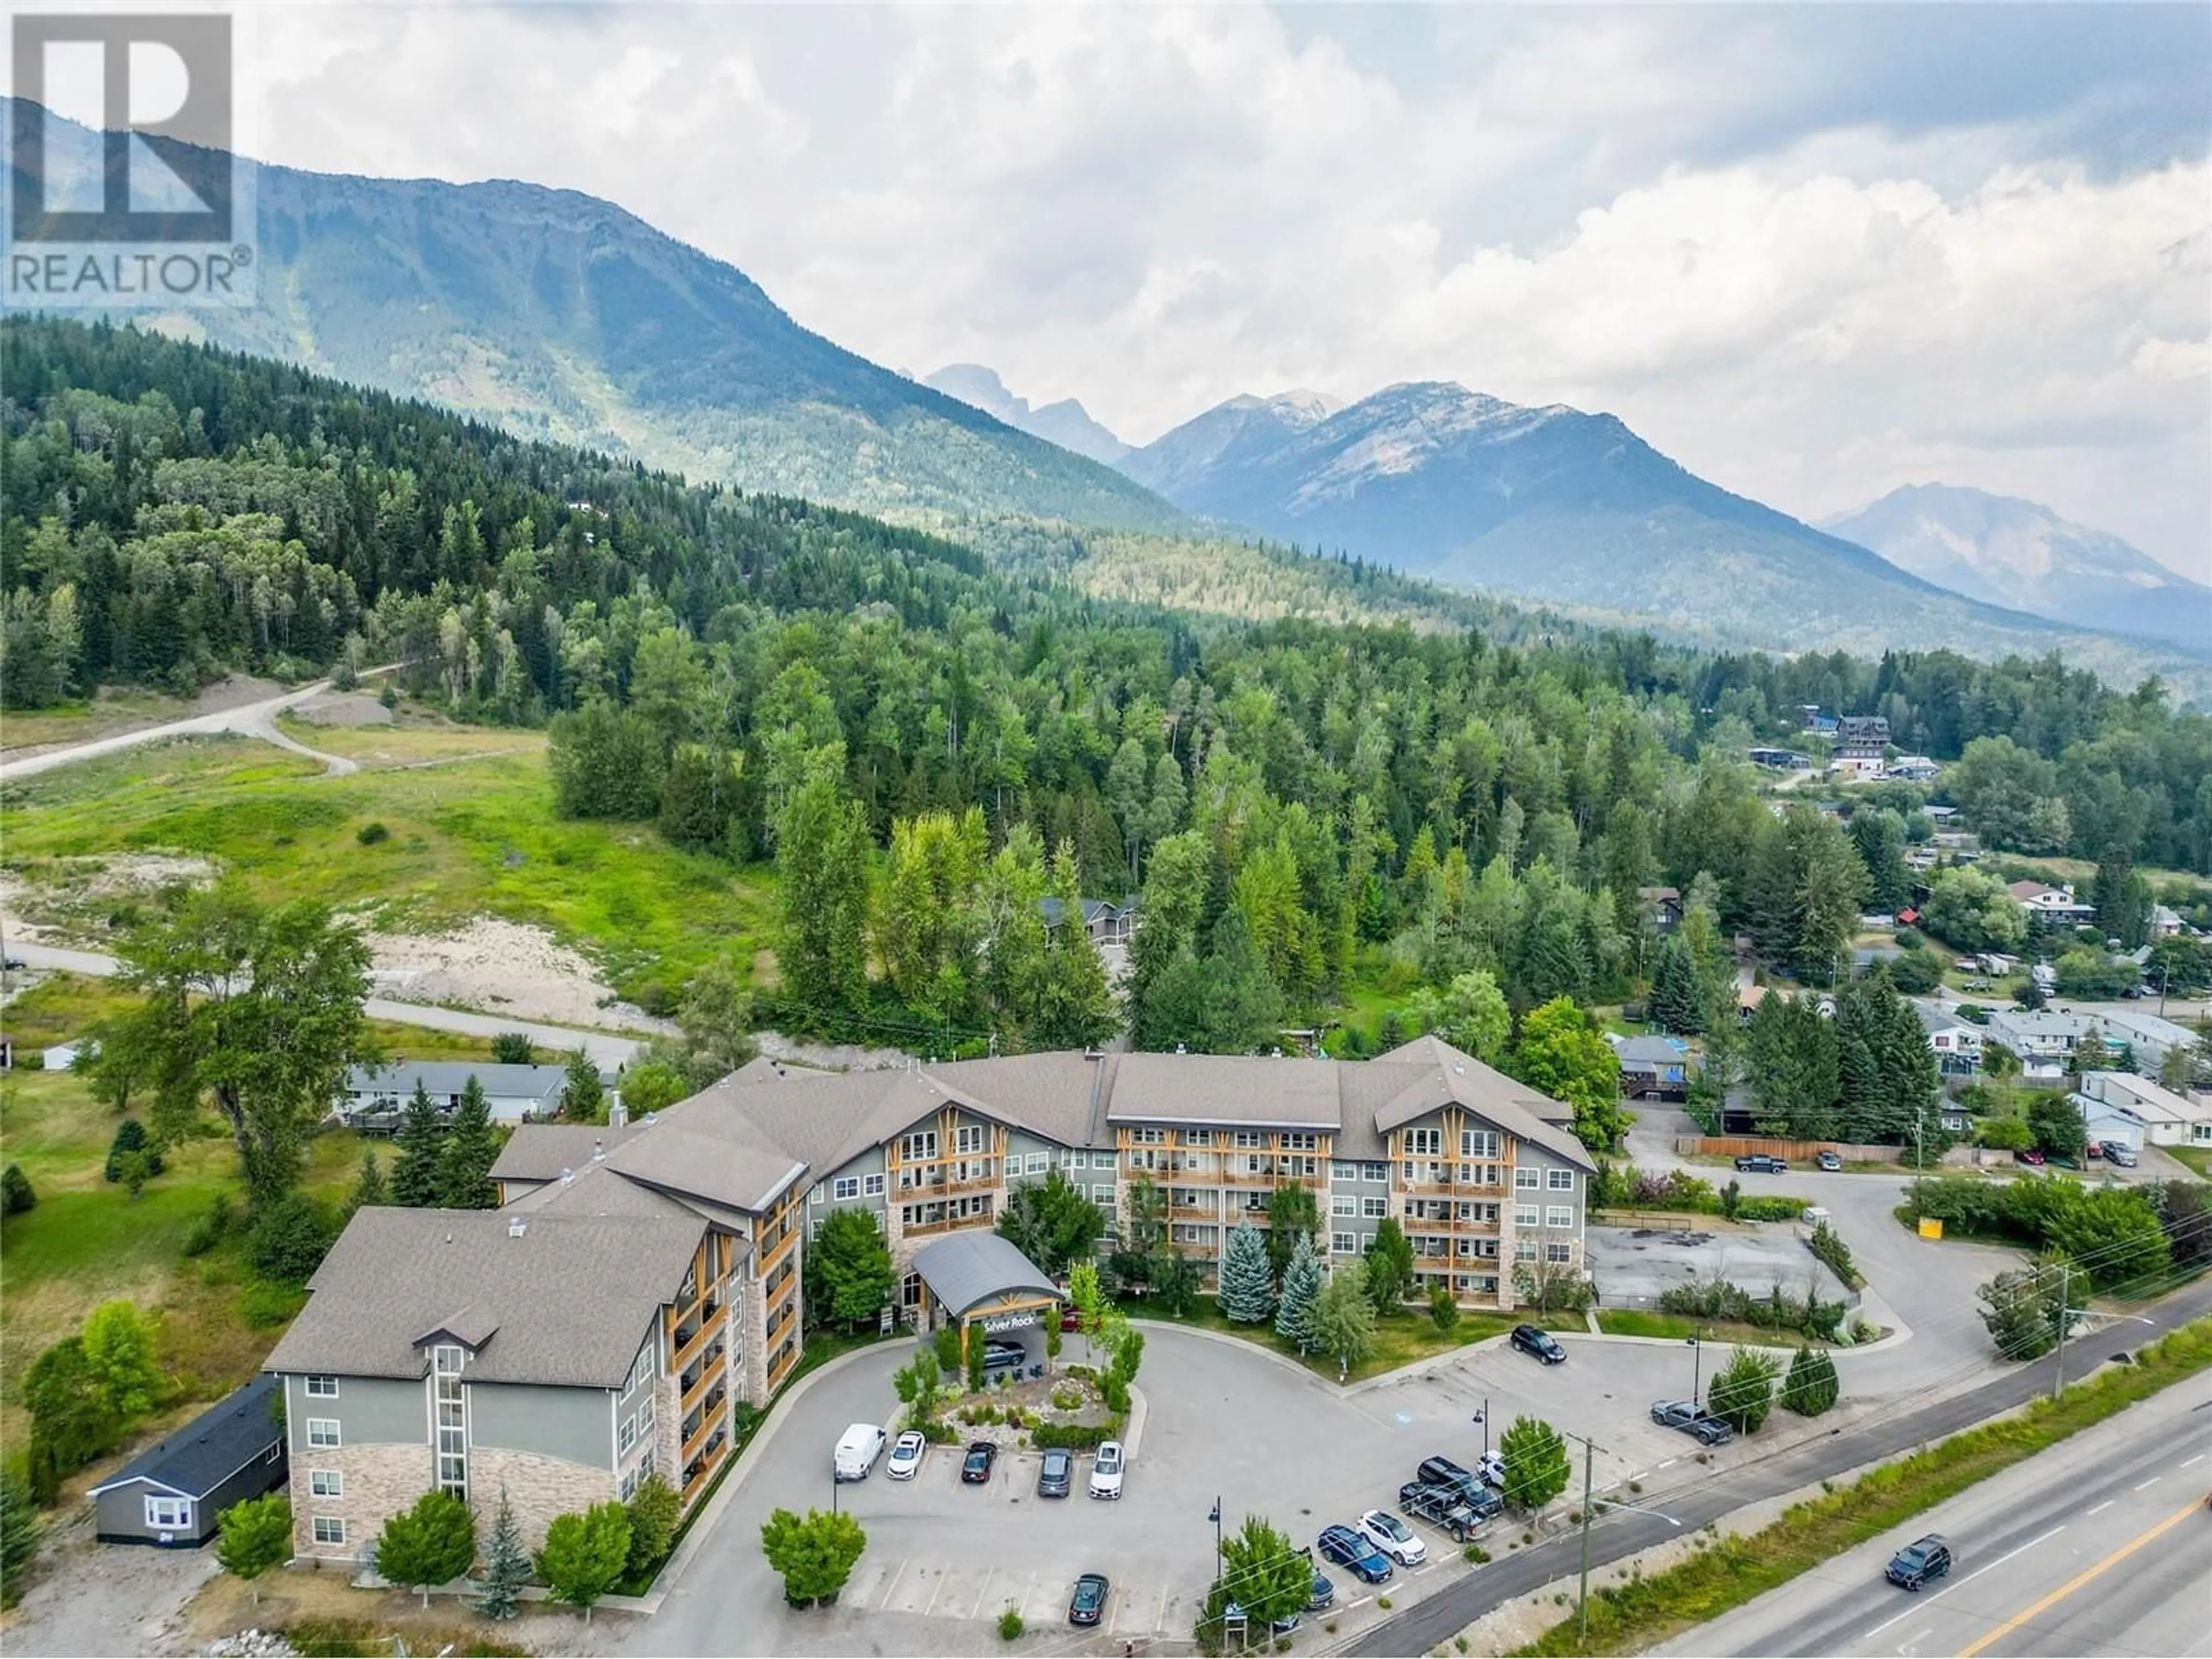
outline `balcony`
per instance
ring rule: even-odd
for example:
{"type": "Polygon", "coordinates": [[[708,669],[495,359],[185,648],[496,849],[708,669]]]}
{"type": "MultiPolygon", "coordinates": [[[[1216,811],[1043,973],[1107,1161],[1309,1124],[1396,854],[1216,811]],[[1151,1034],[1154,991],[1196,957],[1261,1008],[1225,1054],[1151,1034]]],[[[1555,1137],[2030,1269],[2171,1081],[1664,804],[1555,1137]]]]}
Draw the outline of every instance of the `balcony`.
{"type": "Polygon", "coordinates": [[[798,1359],[799,1349],[795,1343],[783,1350],[771,1360],[766,1376],[767,1387],[771,1394],[789,1376],[798,1359]]]}
{"type": "Polygon", "coordinates": [[[718,1436],[726,1431],[721,1408],[727,1397],[726,1388],[718,1382],[692,1413],[686,1413],[681,1435],[682,1449],[688,1455],[695,1450],[696,1444],[702,1440],[711,1432],[718,1436]]]}
{"type": "Polygon", "coordinates": [[[903,1236],[912,1237],[946,1233],[951,1231],[975,1228],[988,1229],[995,1224],[996,1218],[992,1213],[984,1213],[910,1224],[902,1228],[903,1236]]]}
{"type": "Polygon", "coordinates": [[[714,1338],[722,1326],[719,1301],[709,1304],[678,1324],[674,1339],[674,1352],[671,1360],[672,1369],[680,1372],[687,1369],[707,1341],[714,1338]]]}
{"type": "Polygon", "coordinates": [[[721,1377],[726,1369],[724,1363],[726,1345],[718,1340],[702,1353],[684,1373],[679,1382],[680,1405],[687,1413],[701,1388],[721,1377]]]}
{"type": "Polygon", "coordinates": [[[699,1494],[728,1453],[726,1432],[718,1430],[697,1455],[685,1463],[683,1473],[682,1500],[687,1506],[699,1494]]]}
{"type": "Polygon", "coordinates": [[[794,1227],[786,1227],[780,1235],[763,1245],[757,1272],[764,1275],[790,1255],[799,1236],[799,1230],[794,1227]]]}
{"type": "Polygon", "coordinates": [[[1220,1211],[1218,1206],[1211,1204],[1176,1204],[1170,1206],[1169,1215],[1172,1220],[1210,1223],[1217,1223],[1220,1218],[1220,1211]]]}

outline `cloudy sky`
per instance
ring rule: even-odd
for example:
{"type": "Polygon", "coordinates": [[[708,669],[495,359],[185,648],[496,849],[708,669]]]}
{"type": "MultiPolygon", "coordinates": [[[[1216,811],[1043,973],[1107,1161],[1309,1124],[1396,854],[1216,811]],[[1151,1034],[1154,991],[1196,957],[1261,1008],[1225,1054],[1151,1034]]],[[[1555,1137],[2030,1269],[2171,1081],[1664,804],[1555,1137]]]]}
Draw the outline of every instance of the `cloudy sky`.
{"type": "Polygon", "coordinates": [[[881,362],[923,373],[953,360],[988,363],[1032,403],[1073,395],[1127,440],[1140,443],[1231,393],[1309,386],[1352,399],[1401,379],[1449,379],[1511,400],[1610,410],[1695,472],[1808,519],[1844,512],[1904,482],[1942,481],[2030,496],[2212,580],[2212,7],[1966,3],[1917,5],[1277,7],[641,4],[269,8],[258,26],[260,153],[315,169],[471,179],[513,176],[600,194],[747,271],[801,322],[881,362]]]}

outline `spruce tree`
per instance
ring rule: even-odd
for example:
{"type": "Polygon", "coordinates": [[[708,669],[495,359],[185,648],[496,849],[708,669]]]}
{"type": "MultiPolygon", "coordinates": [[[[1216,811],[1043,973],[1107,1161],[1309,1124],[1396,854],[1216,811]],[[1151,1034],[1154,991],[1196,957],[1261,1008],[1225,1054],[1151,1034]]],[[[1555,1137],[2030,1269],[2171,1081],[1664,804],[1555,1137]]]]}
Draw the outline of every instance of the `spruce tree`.
{"type": "Polygon", "coordinates": [[[1689,1036],[1699,1032],[1705,1025],[1702,992],[1688,945],[1678,935],[1671,936],[1662,947],[1656,969],[1649,1009],[1650,1018],[1669,1033],[1689,1036]]]}
{"type": "Polygon", "coordinates": [[[1322,1285],[1322,1275],[1310,1236],[1301,1235],[1296,1241],[1284,1273],[1281,1295],[1273,1327],[1279,1336],[1297,1345],[1302,1355],[1313,1343],[1312,1311],[1322,1285]]]}
{"type": "Polygon", "coordinates": [[[459,1105],[445,1135],[440,1165],[440,1201],[445,1208],[486,1209],[497,1206],[498,1191],[489,1173],[500,1151],[501,1139],[492,1122],[488,1101],[478,1079],[472,1073],[466,1081],[459,1105]]]}
{"type": "Polygon", "coordinates": [[[389,1183],[392,1203],[404,1207],[433,1207],[438,1203],[440,1189],[439,1164],[443,1131],[435,1109],[420,1079],[406,1109],[403,1124],[397,1139],[398,1154],[389,1183]]]}
{"type": "Polygon", "coordinates": [[[1221,1261],[1218,1298],[1224,1315],[1236,1322],[1255,1323],[1266,1321],[1274,1310],[1275,1301],[1265,1238],[1249,1219],[1242,1220],[1231,1235],[1221,1261]]]}
{"type": "Polygon", "coordinates": [[[363,1208],[382,1206],[390,1201],[386,1177],[374,1148],[364,1148],[357,1179],[347,1200],[348,1216],[363,1208]]]}
{"type": "Polygon", "coordinates": [[[476,1612],[491,1620],[504,1621],[518,1617],[520,1610],[519,1591],[530,1582],[532,1569],[506,1487],[502,1482],[493,1530],[487,1546],[484,1571],[478,1583],[479,1593],[471,1603],[476,1612]]]}
{"type": "Polygon", "coordinates": [[[1792,1361],[1783,1386],[1779,1404],[1793,1413],[1808,1418],[1818,1416],[1833,1407],[1839,1396],[1839,1379],[1832,1358],[1826,1352],[1802,1346],[1792,1361]]]}

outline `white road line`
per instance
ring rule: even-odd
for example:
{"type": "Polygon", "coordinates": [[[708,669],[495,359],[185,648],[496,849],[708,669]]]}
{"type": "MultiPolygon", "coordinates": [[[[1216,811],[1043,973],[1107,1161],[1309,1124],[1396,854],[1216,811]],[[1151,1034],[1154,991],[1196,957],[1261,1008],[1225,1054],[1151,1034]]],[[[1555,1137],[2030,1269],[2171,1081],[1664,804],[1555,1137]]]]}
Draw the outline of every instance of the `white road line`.
{"type": "Polygon", "coordinates": [[[2185,1460],[2176,1467],[2185,1468],[2203,1460],[2206,1454],[2200,1453],[2185,1460]]]}
{"type": "Polygon", "coordinates": [[[938,1571],[936,1583],[933,1588],[929,1601],[923,1611],[925,1618],[933,1613],[938,1597],[941,1593],[949,1574],[946,1570],[941,1568],[938,1571]]]}
{"type": "Polygon", "coordinates": [[[1966,1583],[2063,1531],[2065,1528],[2063,1523],[1982,1566],[1955,1582],[1960,1584],[1966,1583]]]}
{"type": "Polygon", "coordinates": [[[1170,1593],[1164,1585],[1160,1593],[1158,1602],[1152,1628],[1153,1633],[1165,1629],[1165,1610],[1170,1593]]]}
{"type": "Polygon", "coordinates": [[[2163,1477],[2153,1476],[2131,1489],[2135,1491],[2141,1491],[2151,1485],[2156,1484],[2163,1477]]]}
{"type": "MultiPolygon", "coordinates": [[[[1910,1607],[1891,1619],[1867,1632],[1860,1639],[1863,1641],[1870,1640],[1895,1624],[1912,1615],[1919,1610],[1918,1607],[1910,1607]]],[[[1936,1599],[1940,1599],[1942,1592],[1938,1592],[1937,1595],[1929,1597],[1918,1604],[1923,1607],[1936,1599]]]]}
{"type": "Polygon", "coordinates": [[[1671,1458],[1662,1462],[1657,1465],[1657,1469],[1663,1470],[1674,1467],[1682,1460],[1676,1458],[1671,1458]]]}
{"type": "Polygon", "coordinates": [[[972,1619],[979,1616],[985,1599],[988,1593],[991,1582],[995,1574],[995,1569],[988,1569],[982,1584],[978,1593],[969,1616],[972,1619]]]}
{"type": "Polygon", "coordinates": [[[902,1558],[878,1604],[878,1610],[888,1607],[892,1595],[896,1590],[908,1563],[908,1559],[902,1558]]]}
{"type": "Polygon", "coordinates": [[[2095,1516],[2103,1510],[2112,1506],[2116,1500],[2105,1500],[2085,1512],[2085,1517],[2095,1516]]]}

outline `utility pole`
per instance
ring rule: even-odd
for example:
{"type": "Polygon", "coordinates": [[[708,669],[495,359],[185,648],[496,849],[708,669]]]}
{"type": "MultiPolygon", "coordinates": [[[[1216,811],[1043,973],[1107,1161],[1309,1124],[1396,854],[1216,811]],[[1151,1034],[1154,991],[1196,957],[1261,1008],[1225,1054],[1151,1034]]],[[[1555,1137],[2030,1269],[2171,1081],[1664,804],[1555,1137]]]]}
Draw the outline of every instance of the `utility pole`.
{"type": "Polygon", "coordinates": [[[2068,1332],[2070,1326],[2070,1259],[2061,1262],[2061,1291],[2055,1367],[2051,1398],[2055,1402],[2062,1397],[2064,1383],[2064,1357],[2068,1332]]]}
{"type": "Polygon", "coordinates": [[[1585,1482],[1581,1518],[1581,1547],[1580,1583],[1578,1592],[1578,1646],[1586,1646],[1588,1628],[1587,1605],[1590,1559],[1590,1528],[1592,1516],[1594,1444],[1588,1437],[1576,1437],[1582,1439],[1585,1448],[1585,1482]]]}

